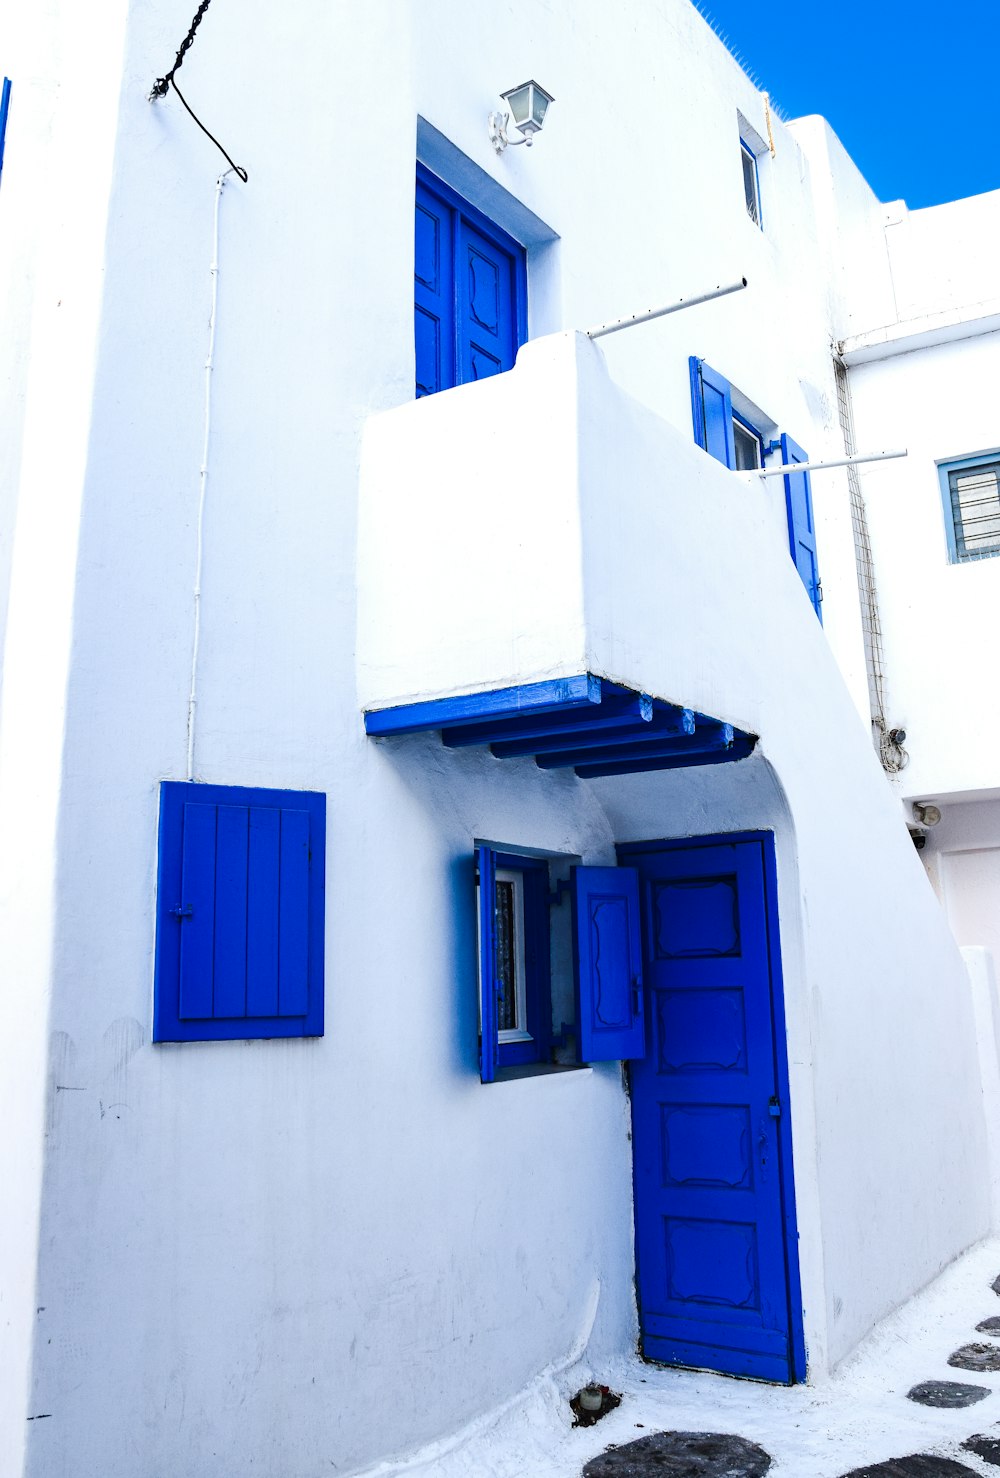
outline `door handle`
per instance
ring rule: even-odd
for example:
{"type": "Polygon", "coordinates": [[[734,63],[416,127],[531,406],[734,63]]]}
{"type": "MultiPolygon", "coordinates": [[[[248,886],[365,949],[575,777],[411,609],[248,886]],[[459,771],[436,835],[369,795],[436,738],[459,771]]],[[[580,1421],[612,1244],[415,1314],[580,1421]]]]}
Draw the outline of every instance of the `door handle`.
{"type": "Polygon", "coordinates": [[[634,1016],[640,1016],[642,1008],[642,981],[639,975],[632,976],[632,1003],[634,1016]]]}

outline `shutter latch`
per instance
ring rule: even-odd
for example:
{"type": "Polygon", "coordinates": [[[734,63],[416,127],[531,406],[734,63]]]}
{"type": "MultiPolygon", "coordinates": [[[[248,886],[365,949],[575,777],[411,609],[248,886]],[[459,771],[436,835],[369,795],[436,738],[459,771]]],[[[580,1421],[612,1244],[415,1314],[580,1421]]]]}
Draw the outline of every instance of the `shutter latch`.
{"type": "Polygon", "coordinates": [[[180,919],[189,918],[193,916],[193,908],[191,905],[181,904],[169,909],[170,913],[180,919]]]}

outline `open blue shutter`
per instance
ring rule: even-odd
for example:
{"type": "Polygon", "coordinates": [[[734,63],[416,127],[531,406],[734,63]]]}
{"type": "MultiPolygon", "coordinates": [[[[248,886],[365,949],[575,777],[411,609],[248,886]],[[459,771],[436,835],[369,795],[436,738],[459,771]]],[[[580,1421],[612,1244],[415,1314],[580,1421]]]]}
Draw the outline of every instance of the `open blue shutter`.
{"type": "Polygon", "coordinates": [[[166,782],[161,788],[161,809],[154,1036],[159,1042],[323,1034],[324,871],[325,797],[317,794],[166,782]]]}
{"type": "MultiPolygon", "coordinates": [[[[790,553],[817,615],[822,623],[822,592],[819,578],[810,477],[807,473],[791,474],[784,477],[790,553]]],[[[782,432],[781,439],[782,462],[786,464],[808,462],[808,454],[791,438],[782,432]]]]}
{"type": "Polygon", "coordinates": [[[475,849],[479,880],[479,969],[480,991],[480,1066],[482,1083],[487,1083],[495,1080],[499,1056],[496,961],[495,884],[496,862],[494,850],[482,846],[475,849]]]}
{"type": "Polygon", "coordinates": [[[641,941],[639,910],[638,875],[636,869],[615,867],[575,867],[572,873],[574,958],[580,1060],[586,1062],[639,1058],[645,1055],[641,941]]]}
{"type": "Polygon", "coordinates": [[[730,382],[703,361],[691,356],[689,363],[695,441],[730,470],[736,467],[736,458],[730,382]]]}

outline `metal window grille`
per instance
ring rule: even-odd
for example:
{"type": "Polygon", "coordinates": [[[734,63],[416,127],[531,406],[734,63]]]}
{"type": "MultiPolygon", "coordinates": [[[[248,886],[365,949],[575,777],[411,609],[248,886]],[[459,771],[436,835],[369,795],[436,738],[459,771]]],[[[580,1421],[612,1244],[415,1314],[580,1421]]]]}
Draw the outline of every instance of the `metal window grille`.
{"type": "Polygon", "coordinates": [[[1000,459],[971,466],[949,470],[948,479],[955,539],[956,559],[962,563],[1000,555],[1000,459]]]}

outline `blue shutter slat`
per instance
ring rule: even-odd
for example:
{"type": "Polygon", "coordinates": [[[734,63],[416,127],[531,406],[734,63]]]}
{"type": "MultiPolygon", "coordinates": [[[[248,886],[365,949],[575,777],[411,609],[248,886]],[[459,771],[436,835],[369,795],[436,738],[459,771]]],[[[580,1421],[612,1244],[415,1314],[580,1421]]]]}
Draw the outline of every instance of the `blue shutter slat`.
{"type": "Polygon", "coordinates": [[[179,1017],[186,1020],[209,1019],[213,1014],[213,980],[215,921],[215,875],[217,806],[189,802],[183,809],[182,855],[180,896],[171,907],[180,930],[179,1017]]]}
{"type": "MultiPolygon", "coordinates": [[[[792,474],[784,477],[790,553],[818,617],[822,624],[821,593],[818,566],[810,477],[808,473],[792,474]]],[[[808,454],[790,437],[782,432],[781,439],[782,462],[786,464],[808,462],[808,454]]]]}
{"type": "Polygon", "coordinates": [[[632,868],[575,867],[572,874],[574,960],[580,1059],[585,1062],[642,1058],[645,1048],[638,872],[632,868]]]}
{"type": "Polygon", "coordinates": [[[695,441],[730,470],[736,467],[736,459],[731,390],[730,382],[700,359],[692,356],[689,361],[695,441]]]}
{"type": "Polygon", "coordinates": [[[480,1073],[482,1082],[487,1083],[495,1080],[499,1054],[497,998],[495,919],[495,879],[496,863],[494,851],[487,847],[477,847],[476,853],[479,881],[479,966],[481,1033],[480,1052],[480,1073]]]}
{"type": "Polygon", "coordinates": [[[213,1015],[217,1018],[240,1018],[246,1015],[247,940],[247,872],[249,811],[247,807],[222,805],[218,809],[216,856],[215,954],[213,1015]]]}
{"type": "Polygon", "coordinates": [[[309,867],[309,817],[306,812],[283,808],[281,812],[279,910],[279,1016],[304,1016],[308,1007],[308,891],[309,867]]]}
{"type": "Polygon", "coordinates": [[[278,945],[279,899],[280,813],[277,809],[250,807],[249,819],[246,1010],[249,1017],[268,1017],[278,1015],[279,950],[278,945]]]}

